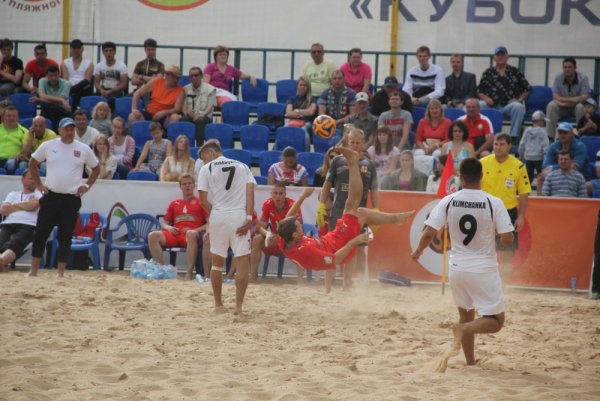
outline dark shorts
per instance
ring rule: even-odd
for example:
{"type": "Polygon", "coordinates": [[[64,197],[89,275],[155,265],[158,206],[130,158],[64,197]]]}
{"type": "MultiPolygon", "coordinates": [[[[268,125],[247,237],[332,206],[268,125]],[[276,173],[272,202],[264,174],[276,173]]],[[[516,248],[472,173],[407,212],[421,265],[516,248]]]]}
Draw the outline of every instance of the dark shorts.
{"type": "MultiPolygon", "coordinates": [[[[518,234],[515,229],[513,233],[514,237],[513,243],[511,245],[507,246],[501,244],[499,236],[496,236],[496,240],[497,250],[502,251],[514,251],[518,249],[518,234]]],[[[518,212],[516,207],[508,210],[508,211],[511,222],[513,226],[518,216],[518,212]]]]}
{"type": "Polygon", "coordinates": [[[1,253],[7,250],[14,252],[17,258],[21,257],[27,245],[33,241],[35,227],[33,226],[21,224],[3,224],[0,228],[0,253],[1,253]]]}

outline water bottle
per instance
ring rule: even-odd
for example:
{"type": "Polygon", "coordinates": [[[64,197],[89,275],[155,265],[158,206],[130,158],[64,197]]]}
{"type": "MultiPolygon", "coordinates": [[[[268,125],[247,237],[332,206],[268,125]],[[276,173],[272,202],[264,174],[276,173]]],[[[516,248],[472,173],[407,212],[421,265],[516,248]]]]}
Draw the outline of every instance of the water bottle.
{"type": "Polygon", "coordinates": [[[146,274],[146,268],[147,260],[145,259],[138,259],[140,260],[135,260],[132,262],[131,269],[131,275],[132,277],[141,278],[145,278],[146,274]]]}
{"type": "Polygon", "coordinates": [[[176,267],[169,264],[169,265],[165,267],[165,278],[169,279],[173,279],[177,277],[177,269],[176,267]]]}

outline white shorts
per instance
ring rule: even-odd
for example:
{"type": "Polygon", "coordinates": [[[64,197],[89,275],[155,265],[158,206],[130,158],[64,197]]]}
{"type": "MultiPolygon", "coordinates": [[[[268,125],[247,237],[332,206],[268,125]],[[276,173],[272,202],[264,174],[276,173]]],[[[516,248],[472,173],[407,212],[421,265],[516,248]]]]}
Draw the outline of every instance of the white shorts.
{"type": "Polygon", "coordinates": [[[223,212],[212,211],[210,217],[209,233],[210,235],[210,249],[211,253],[225,258],[228,256],[228,250],[230,247],[235,257],[247,255],[251,253],[250,231],[243,236],[238,236],[235,231],[244,224],[246,220],[246,213],[244,210],[223,212]]]}
{"type": "Polygon", "coordinates": [[[480,316],[489,316],[498,314],[504,312],[505,307],[504,305],[502,283],[498,270],[488,272],[478,273],[457,271],[450,269],[449,279],[454,301],[457,306],[466,310],[470,310],[475,309],[480,316]]]}

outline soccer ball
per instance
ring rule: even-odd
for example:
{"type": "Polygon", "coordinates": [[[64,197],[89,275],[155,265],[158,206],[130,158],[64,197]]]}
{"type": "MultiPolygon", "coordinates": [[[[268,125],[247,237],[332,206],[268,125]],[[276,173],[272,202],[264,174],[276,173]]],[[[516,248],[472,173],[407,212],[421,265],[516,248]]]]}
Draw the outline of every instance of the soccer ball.
{"type": "Polygon", "coordinates": [[[314,119],[312,129],[314,133],[323,139],[329,139],[335,134],[336,130],[336,123],[335,119],[327,115],[319,115],[314,119]]]}

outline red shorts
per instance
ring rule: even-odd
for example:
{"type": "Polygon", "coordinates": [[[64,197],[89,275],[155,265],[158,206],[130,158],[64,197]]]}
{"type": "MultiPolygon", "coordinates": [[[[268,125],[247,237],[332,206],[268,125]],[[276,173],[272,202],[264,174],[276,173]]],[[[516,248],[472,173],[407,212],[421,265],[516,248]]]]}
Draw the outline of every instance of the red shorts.
{"type": "MultiPolygon", "coordinates": [[[[362,227],[358,220],[358,216],[348,213],[344,213],[341,218],[337,220],[336,226],[334,230],[328,233],[323,237],[319,239],[327,248],[331,253],[335,253],[350,241],[361,233],[362,227]]],[[[354,255],[356,251],[355,247],[350,254],[342,261],[336,261],[337,263],[344,264],[348,262],[354,255]]]]}
{"type": "Polygon", "coordinates": [[[187,244],[186,233],[182,233],[175,235],[168,231],[162,229],[162,232],[165,238],[165,247],[168,248],[175,247],[186,248],[187,244]]]}

